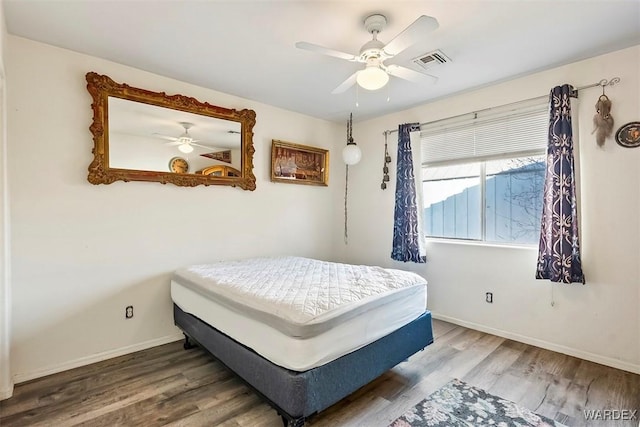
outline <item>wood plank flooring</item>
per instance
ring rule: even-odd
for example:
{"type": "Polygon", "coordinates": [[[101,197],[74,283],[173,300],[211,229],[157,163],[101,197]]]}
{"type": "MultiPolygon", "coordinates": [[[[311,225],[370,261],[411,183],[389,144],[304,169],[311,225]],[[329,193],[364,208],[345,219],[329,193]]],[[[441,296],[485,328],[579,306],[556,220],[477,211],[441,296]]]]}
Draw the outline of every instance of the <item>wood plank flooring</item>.
{"type": "MultiPolygon", "coordinates": [[[[435,343],[335,405],[309,419],[306,425],[315,427],[354,426],[385,426],[418,402],[453,378],[457,378],[570,426],[638,426],[640,415],[640,376],[440,321],[434,320],[435,343]],[[587,422],[582,412],[586,410],[639,410],[635,421],[621,422],[607,421],[587,422]]],[[[172,426],[279,427],[283,424],[276,412],[204,350],[197,348],[185,351],[180,341],[16,385],[13,398],[0,402],[0,426],[172,426]]]]}

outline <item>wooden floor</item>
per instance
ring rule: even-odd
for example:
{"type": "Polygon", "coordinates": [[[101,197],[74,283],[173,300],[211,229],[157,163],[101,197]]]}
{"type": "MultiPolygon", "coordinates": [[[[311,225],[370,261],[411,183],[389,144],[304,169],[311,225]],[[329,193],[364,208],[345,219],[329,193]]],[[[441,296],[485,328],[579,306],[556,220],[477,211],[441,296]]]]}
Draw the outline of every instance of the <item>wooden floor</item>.
{"type": "MultiPolygon", "coordinates": [[[[434,320],[435,343],[339,403],[308,420],[308,426],[386,426],[409,408],[453,378],[457,378],[570,426],[596,425],[611,426],[638,426],[638,422],[585,422],[583,409],[640,410],[640,376],[443,322],[434,320]]],[[[13,398],[0,402],[0,426],[181,426],[283,426],[279,416],[229,371],[202,349],[183,350],[181,341],[16,385],[13,398]]]]}

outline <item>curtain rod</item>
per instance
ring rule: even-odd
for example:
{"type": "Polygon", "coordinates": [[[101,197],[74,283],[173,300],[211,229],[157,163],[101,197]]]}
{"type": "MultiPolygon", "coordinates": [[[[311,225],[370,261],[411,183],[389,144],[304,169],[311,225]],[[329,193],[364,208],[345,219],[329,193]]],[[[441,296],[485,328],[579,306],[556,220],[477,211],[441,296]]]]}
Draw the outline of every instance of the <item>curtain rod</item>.
{"type": "MultiPolygon", "coordinates": [[[[480,112],[484,112],[517,104],[524,102],[546,98],[550,95],[544,95],[535,97],[493,107],[486,108],[458,115],[427,122],[421,123],[418,126],[423,126],[461,117],[471,114],[476,114],[480,112]]],[[[595,87],[603,87],[603,91],[606,86],[614,86],[622,80],[618,77],[614,77],[609,80],[603,79],[596,83],[579,87],[575,89],[576,92],[595,87]]],[[[392,130],[387,130],[383,131],[383,135],[387,136],[387,135],[398,132],[397,128],[392,130]]]]}

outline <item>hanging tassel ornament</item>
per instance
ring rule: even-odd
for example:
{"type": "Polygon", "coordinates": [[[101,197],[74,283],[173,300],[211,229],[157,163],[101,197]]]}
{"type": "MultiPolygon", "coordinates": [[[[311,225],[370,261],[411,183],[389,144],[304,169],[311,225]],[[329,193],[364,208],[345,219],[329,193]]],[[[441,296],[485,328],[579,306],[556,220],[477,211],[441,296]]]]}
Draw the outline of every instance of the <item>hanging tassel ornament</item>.
{"type": "Polygon", "coordinates": [[[612,104],[608,97],[605,94],[603,85],[603,93],[599,98],[595,105],[596,113],[593,118],[594,130],[591,132],[596,134],[596,143],[601,147],[604,145],[605,139],[611,136],[614,124],[614,120],[610,113],[611,111],[612,104]]]}

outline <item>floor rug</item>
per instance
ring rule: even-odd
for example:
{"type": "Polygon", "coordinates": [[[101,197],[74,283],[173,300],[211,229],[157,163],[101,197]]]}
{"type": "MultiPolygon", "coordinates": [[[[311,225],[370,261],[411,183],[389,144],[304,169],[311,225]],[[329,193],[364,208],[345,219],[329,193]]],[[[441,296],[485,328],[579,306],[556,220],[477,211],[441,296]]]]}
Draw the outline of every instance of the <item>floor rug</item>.
{"type": "Polygon", "coordinates": [[[500,427],[567,427],[562,424],[537,414],[510,401],[488,393],[481,389],[474,387],[459,380],[454,379],[406,412],[388,427],[479,427],[483,426],[500,427]]]}

